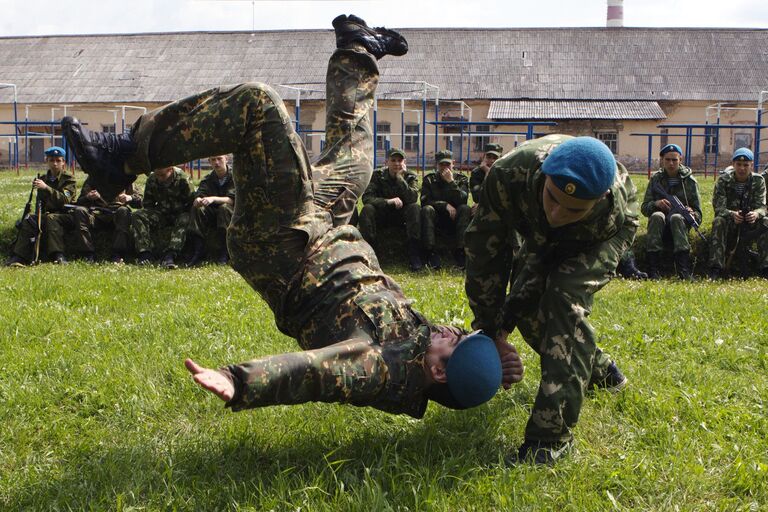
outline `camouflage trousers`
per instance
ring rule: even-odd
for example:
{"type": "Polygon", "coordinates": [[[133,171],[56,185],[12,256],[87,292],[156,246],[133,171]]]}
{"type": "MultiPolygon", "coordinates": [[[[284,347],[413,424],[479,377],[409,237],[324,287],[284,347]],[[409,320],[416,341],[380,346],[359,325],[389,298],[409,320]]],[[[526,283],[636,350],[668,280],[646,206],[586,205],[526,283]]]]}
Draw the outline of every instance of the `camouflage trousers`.
{"type": "Polygon", "coordinates": [[[169,225],[171,229],[167,244],[164,248],[160,248],[160,252],[172,252],[177,255],[181,253],[184,246],[189,219],[189,213],[181,212],[174,215],[151,209],[140,209],[133,212],[131,216],[131,230],[134,240],[135,248],[138,253],[153,250],[153,234],[169,225]]]}
{"type": "Polygon", "coordinates": [[[130,170],[140,172],[215,155],[233,153],[233,174],[237,199],[227,234],[227,244],[232,266],[266,301],[274,312],[278,312],[290,281],[301,265],[307,248],[333,227],[347,223],[372,174],[372,133],[369,114],[378,80],[376,59],[363,50],[346,49],[335,51],[328,64],[326,91],[326,146],[318,161],[312,165],[282,101],[275,91],[265,84],[251,83],[212,89],[178,101],[141,116],[131,133],[139,148],[127,163],[130,170]]]}
{"type": "MultiPolygon", "coordinates": [[[[74,217],[69,213],[56,213],[52,212],[43,214],[41,221],[42,237],[41,253],[44,249],[47,256],[56,253],[64,253],[66,249],[66,239],[77,227],[77,223],[74,217]]],[[[38,230],[34,216],[28,216],[22,221],[19,236],[13,250],[14,254],[31,261],[34,257],[34,245],[38,230]]],[[[72,244],[76,244],[76,250],[83,252],[87,250],[80,242],[80,237],[75,237],[72,244]]]]}
{"type": "MultiPolygon", "coordinates": [[[[32,261],[35,257],[34,251],[34,247],[38,234],[38,228],[35,216],[31,215],[27,215],[20,223],[18,236],[13,249],[14,254],[28,261],[32,261]]],[[[41,241],[45,238],[46,217],[50,214],[43,214],[41,221],[42,236],[41,241]]]]}
{"type": "Polygon", "coordinates": [[[189,233],[204,239],[214,245],[220,244],[218,233],[225,233],[231,221],[233,210],[232,206],[227,204],[217,204],[208,206],[192,207],[190,213],[190,221],[188,229],[189,233]]]}
{"type": "Polygon", "coordinates": [[[360,212],[358,223],[359,229],[365,240],[372,244],[377,243],[377,237],[378,227],[388,227],[395,226],[404,228],[406,235],[409,240],[420,240],[421,236],[421,227],[420,208],[417,203],[405,205],[399,209],[389,206],[376,206],[372,204],[364,205],[360,212]]]}
{"type": "Polygon", "coordinates": [[[768,268],[768,219],[761,219],[751,225],[747,224],[737,225],[731,216],[725,217],[718,216],[713,220],[709,243],[709,266],[724,269],[731,252],[736,250],[738,244],[745,248],[749,248],[753,242],[757,242],[760,269],[768,268]]]}
{"type": "Polygon", "coordinates": [[[75,235],[77,242],[77,247],[84,252],[94,252],[93,231],[98,230],[105,234],[104,230],[112,230],[111,246],[113,254],[123,255],[128,252],[130,246],[131,216],[131,209],[126,206],[119,206],[110,213],[105,211],[92,211],[85,207],[78,207],[69,212],[75,226],[75,235]]]}
{"type": "Polygon", "coordinates": [[[664,250],[664,238],[665,230],[668,230],[671,235],[674,253],[687,252],[691,249],[688,237],[689,228],[681,214],[673,214],[668,217],[662,212],[654,212],[648,220],[646,243],[646,252],[660,252],[664,250]]]}
{"type": "Polygon", "coordinates": [[[594,331],[588,320],[593,302],[593,295],[609,281],[625,248],[604,252],[598,256],[585,254],[545,262],[540,254],[528,252],[525,242],[514,264],[516,270],[504,310],[513,313],[514,322],[526,342],[541,358],[541,380],[530,418],[526,426],[525,439],[555,442],[572,440],[572,429],[577,423],[587,385],[605,379],[611,359],[597,347],[594,331]]]}
{"type": "Polygon", "coordinates": [[[437,209],[430,205],[421,207],[422,244],[424,248],[430,250],[434,248],[436,243],[436,238],[438,234],[445,236],[455,235],[455,246],[462,249],[465,245],[465,232],[472,218],[471,209],[468,205],[461,205],[456,208],[456,215],[454,219],[451,219],[446,209],[442,208],[437,209]]]}

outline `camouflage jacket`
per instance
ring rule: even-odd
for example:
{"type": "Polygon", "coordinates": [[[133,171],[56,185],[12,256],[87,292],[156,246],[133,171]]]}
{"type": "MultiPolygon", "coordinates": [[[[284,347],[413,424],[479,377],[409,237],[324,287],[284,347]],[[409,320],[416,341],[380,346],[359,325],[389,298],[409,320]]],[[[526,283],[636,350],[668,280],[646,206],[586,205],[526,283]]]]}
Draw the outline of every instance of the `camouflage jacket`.
{"type": "Polygon", "coordinates": [[[440,211],[444,210],[446,205],[450,204],[454,207],[467,204],[469,193],[469,181],[466,175],[454,170],[453,173],[453,182],[449,183],[445,182],[436,172],[431,172],[424,177],[421,188],[421,207],[429,205],[433,206],[436,210],[440,211]]]}
{"type": "Polygon", "coordinates": [[[619,163],[615,180],[607,196],[597,202],[590,213],[582,221],[553,229],[549,227],[542,205],[543,188],[546,177],[540,170],[541,164],[553,148],[572,137],[564,135],[550,135],[526,142],[495,162],[484,184],[477,212],[466,233],[467,266],[465,286],[467,295],[475,317],[473,327],[494,335],[501,326],[508,325],[511,314],[504,307],[506,290],[510,277],[511,262],[510,253],[514,229],[523,237],[526,251],[539,255],[542,260],[554,265],[568,258],[577,257],[589,258],[599,265],[606,259],[603,255],[608,252],[618,258],[631,244],[639,224],[636,190],[624,166],[619,163]]]}
{"type": "Polygon", "coordinates": [[[53,175],[49,170],[42,179],[52,189],[48,190],[37,190],[37,196],[42,203],[42,212],[46,213],[62,211],[65,205],[73,202],[76,192],[76,182],[73,174],[65,170],[58,175],[55,179],[53,175]]]}
{"type": "Polygon", "coordinates": [[[397,197],[401,199],[404,205],[412,204],[417,202],[419,193],[417,175],[410,171],[406,171],[394,179],[391,177],[387,168],[374,170],[369,184],[362,197],[363,204],[371,204],[377,207],[381,207],[386,206],[386,200],[397,197]]]}
{"type": "Polygon", "coordinates": [[[219,179],[215,171],[210,172],[207,176],[204,177],[194,194],[194,198],[215,196],[222,197],[230,197],[234,202],[235,196],[235,187],[231,170],[228,167],[222,184],[219,183],[219,179]]]}
{"type": "Polygon", "coordinates": [[[160,183],[154,174],[150,174],[145,185],[144,198],[143,202],[145,209],[153,209],[165,215],[175,215],[189,210],[193,199],[191,186],[186,173],[181,168],[174,168],[174,172],[171,178],[165,183],[160,183]]]}
{"type": "Polygon", "coordinates": [[[100,175],[89,175],[82,187],[79,195],[76,204],[80,206],[91,207],[98,207],[115,209],[122,205],[117,198],[122,192],[132,197],[126,205],[135,208],[142,208],[142,196],[132,184],[127,187],[118,186],[106,179],[100,175]],[[88,199],[87,195],[92,190],[99,191],[100,199],[94,200],[88,199]]]}
{"type": "MultiPolygon", "coordinates": [[[[714,208],[715,216],[720,217],[730,217],[732,211],[738,211],[740,208],[741,196],[736,189],[736,181],[733,172],[726,172],[719,177],[715,185],[712,203],[714,208]]],[[[750,211],[756,211],[760,220],[766,216],[766,187],[764,179],[760,175],[752,173],[750,177],[748,191],[749,197],[750,211]]]]}
{"type": "Polygon", "coordinates": [[[480,193],[482,189],[482,186],[486,177],[486,174],[480,166],[477,166],[471,171],[469,181],[469,185],[472,197],[474,203],[478,203],[480,199],[480,193]]]}
{"type": "Polygon", "coordinates": [[[694,216],[700,224],[702,219],[702,214],[698,184],[692,173],[691,169],[681,165],[678,171],[682,186],[675,187],[673,191],[670,188],[667,175],[664,169],[657,170],[651,177],[646,190],[641,207],[641,211],[644,216],[649,217],[656,211],[661,211],[655,206],[655,201],[662,199],[661,195],[653,191],[654,186],[657,182],[669,193],[678,197],[683,205],[693,208],[694,216]]]}

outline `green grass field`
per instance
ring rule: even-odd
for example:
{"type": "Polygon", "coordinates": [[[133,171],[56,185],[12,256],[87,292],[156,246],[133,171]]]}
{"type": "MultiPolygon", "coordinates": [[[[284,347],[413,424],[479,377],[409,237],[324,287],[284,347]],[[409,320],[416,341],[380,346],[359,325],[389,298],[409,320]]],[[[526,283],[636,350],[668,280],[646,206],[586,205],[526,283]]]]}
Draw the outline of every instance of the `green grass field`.
{"type": "MultiPolygon", "coordinates": [[[[652,283],[615,280],[596,296],[592,318],[602,347],[617,359],[631,383],[619,396],[598,392],[587,399],[576,432],[575,452],[554,467],[506,467],[500,460],[519,445],[540,374],[536,355],[516,337],[528,369],[523,382],[477,409],[455,413],[432,403],[423,421],[362,408],[321,404],[269,408],[233,414],[191,382],[181,363],[186,355],[212,366],[295,349],[294,342],[277,331],[268,308],[231,269],[212,266],[180,270],[74,263],[60,268],[47,264],[25,269],[0,269],[0,510],[330,510],[557,510],[759,511],[768,509],[768,296],[766,280],[680,283],[674,280],[652,283]]],[[[399,266],[387,269],[431,320],[467,326],[472,317],[465,300],[461,273],[449,271],[414,276],[399,266]]],[[[26,198],[30,177],[0,174],[0,244],[6,257],[13,226],[26,198]]],[[[713,182],[701,179],[704,204],[709,205],[713,182]]],[[[711,205],[705,211],[705,227],[711,223],[711,205]]]]}

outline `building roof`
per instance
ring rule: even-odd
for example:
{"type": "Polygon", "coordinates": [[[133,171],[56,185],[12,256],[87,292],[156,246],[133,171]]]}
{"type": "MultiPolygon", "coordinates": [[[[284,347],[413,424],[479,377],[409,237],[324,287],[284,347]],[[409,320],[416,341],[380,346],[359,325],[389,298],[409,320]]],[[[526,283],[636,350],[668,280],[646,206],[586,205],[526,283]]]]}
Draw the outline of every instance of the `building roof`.
{"type": "MultiPolygon", "coordinates": [[[[403,58],[386,58],[381,61],[382,82],[427,82],[439,87],[441,99],[655,100],[755,101],[760,90],[768,89],[768,29],[560,28],[556,29],[402,29],[411,49],[403,58]]],[[[0,81],[17,84],[20,103],[167,102],[216,85],[253,81],[277,84],[324,82],[325,64],[335,44],[331,30],[292,31],[163,33],[157,34],[15,37],[0,38],[0,81]]],[[[11,102],[9,92],[0,89],[0,102],[11,102]]],[[[392,90],[410,89],[402,84],[393,86],[392,90]]],[[[421,97],[414,91],[405,97],[421,97]]]]}
{"type": "Polygon", "coordinates": [[[666,115],[657,102],[651,101],[627,101],[567,100],[496,100],[490,102],[488,119],[501,121],[508,120],[553,120],[576,119],[610,119],[615,120],[630,119],[634,120],[645,119],[655,120],[666,119],[666,115]]]}

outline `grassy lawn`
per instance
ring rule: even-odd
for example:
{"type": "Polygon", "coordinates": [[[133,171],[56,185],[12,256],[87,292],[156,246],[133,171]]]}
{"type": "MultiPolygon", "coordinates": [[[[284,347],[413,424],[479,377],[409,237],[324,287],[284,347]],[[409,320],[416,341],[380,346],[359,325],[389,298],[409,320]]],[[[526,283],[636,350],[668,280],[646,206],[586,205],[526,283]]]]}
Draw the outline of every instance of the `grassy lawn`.
{"type": "MultiPolygon", "coordinates": [[[[26,269],[0,268],[0,510],[532,510],[582,511],[587,510],[765,510],[768,505],[768,295],[766,280],[680,283],[674,280],[652,283],[615,280],[596,296],[592,318],[602,347],[616,359],[631,381],[622,394],[596,393],[585,401],[572,455],[554,467],[506,467],[500,460],[519,445],[540,373],[536,355],[516,337],[528,369],[524,382],[472,411],[452,412],[433,403],[422,421],[362,408],[321,404],[269,408],[233,414],[190,382],[181,362],[186,355],[213,366],[295,349],[294,342],[277,331],[268,308],[231,269],[212,266],[174,271],[103,264],[90,266],[77,262],[60,268],[48,264],[26,269]]],[[[472,317],[464,297],[462,275],[450,270],[416,276],[397,266],[387,269],[431,320],[467,326],[472,317]]],[[[0,175],[0,248],[4,259],[31,180],[5,172],[0,175]]],[[[701,179],[706,229],[710,226],[712,180],[701,179]]],[[[636,179],[642,193],[646,180],[636,179]]]]}

